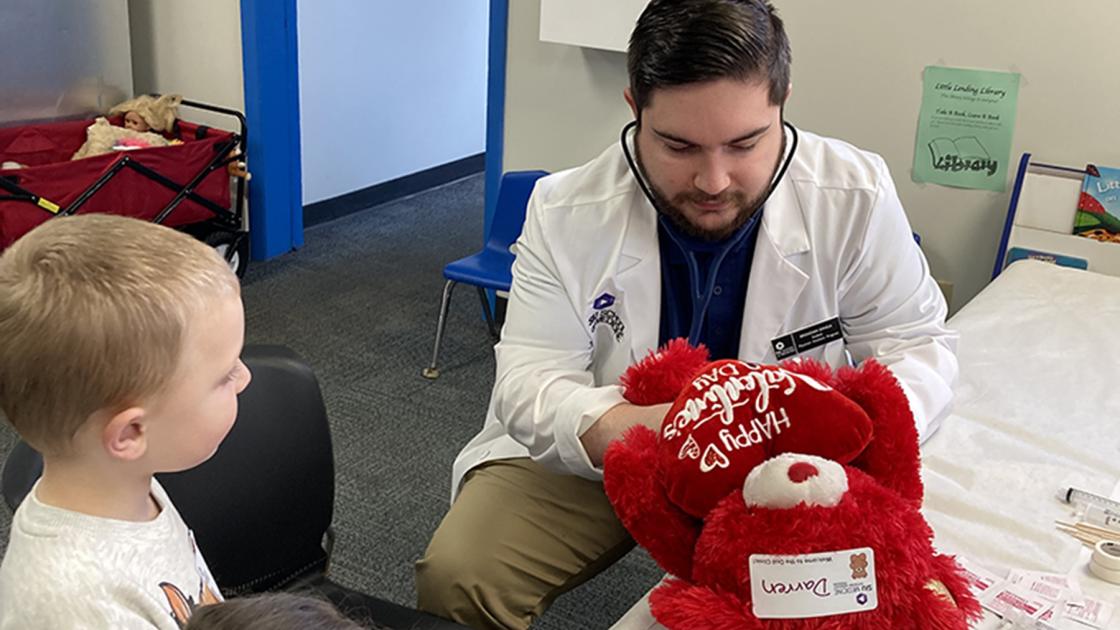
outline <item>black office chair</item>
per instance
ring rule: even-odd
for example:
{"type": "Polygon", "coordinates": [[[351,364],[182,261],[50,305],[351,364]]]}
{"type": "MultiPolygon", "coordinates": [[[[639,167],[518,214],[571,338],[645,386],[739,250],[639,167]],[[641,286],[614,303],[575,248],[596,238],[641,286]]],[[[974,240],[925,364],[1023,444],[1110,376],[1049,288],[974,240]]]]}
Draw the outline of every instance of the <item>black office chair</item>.
{"type": "Polygon", "coordinates": [[[42,474],[43,463],[40,455],[21,439],[9,453],[0,476],[0,486],[6,506],[13,512],[23,500],[35,482],[42,474]]]}
{"type": "MultiPolygon", "coordinates": [[[[276,590],[312,591],[334,602],[345,614],[359,620],[407,630],[451,630],[463,626],[342,587],[327,578],[333,535],[334,462],[329,427],[319,385],[309,367],[292,351],[280,346],[248,346],[242,358],[253,374],[252,382],[240,396],[237,422],[214,456],[196,468],[157,477],[191,529],[223,593],[232,596],[276,590]]],[[[40,455],[21,440],[7,457],[0,482],[5,502],[14,511],[43,471],[40,455]]]]}

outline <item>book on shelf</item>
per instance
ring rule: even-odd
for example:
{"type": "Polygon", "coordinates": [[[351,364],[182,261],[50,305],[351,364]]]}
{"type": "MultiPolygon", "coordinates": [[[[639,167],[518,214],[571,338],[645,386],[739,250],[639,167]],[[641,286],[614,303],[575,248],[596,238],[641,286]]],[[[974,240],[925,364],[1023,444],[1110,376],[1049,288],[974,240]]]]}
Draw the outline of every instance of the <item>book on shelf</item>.
{"type": "Polygon", "coordinates": [[[1004,268],[1017,261],[1025,259],[1034,260],[1084,270],[1088,269],[1088,260],[1084,258],[1040,250],[1020,247],[1011,247],[1008,252],[1005,261],[1004,268]]]}
{"type": "Polygon", "coordinates": [[[1074,222],[1073,234],[1104,242],[1120,243],[1120,168],[1101,167],[1090,164],[1086,168],[1086,174],[1083,181],[1074,222]]]}

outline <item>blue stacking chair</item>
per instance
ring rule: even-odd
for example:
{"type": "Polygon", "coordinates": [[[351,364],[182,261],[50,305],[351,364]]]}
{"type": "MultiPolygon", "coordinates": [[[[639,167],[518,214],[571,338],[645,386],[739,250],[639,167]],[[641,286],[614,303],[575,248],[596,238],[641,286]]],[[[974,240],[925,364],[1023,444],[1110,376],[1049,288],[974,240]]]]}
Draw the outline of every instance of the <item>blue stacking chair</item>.
{"type": "Polygon", "coordinates": [[[512,281],[511,268],[515,257],[510,249],[522,231],[528,200],[537,180],[548,173],[539,171],[519,171],[504,173],[500,181],[495,211],[484,248],[477,253],[447,264],[442,271],[446,281],[443,291],[431,364],[422,371],[424,378],[433,379],[439,378],[438,360],[452,292],[456,284],[461,283],[475,286],[480,297],[489,332],[495,342],[500,338],[486,291],[491,290],[509,291],[512,281]]]}

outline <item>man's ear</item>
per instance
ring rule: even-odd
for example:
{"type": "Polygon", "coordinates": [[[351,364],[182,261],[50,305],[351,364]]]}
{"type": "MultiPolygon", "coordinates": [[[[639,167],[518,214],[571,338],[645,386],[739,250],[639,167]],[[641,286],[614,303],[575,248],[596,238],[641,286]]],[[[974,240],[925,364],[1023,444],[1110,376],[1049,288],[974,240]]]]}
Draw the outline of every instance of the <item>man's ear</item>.
{"type": "Polygon", "coordinates": [[[787,90],[785,95],[785,99],[783,103],[783,109],[788,102],[792,93],[793,85],[791,80],[787,85],[787,90]]]}
{"type": "Polygon", "coordinates": [[[630,88],[626,87],[623,93],[624,99],[631,109],[634,121],[639,119],[639,114],[637,106],[630,88]]]}
{"type": "Polygon", "coordinates": [[[140,458],[146,453],[147,443],[147,428],[145,421],[146,411],[140,407],[131,407],[111,415],[104,425],[101,434],[101,442],[104,449],[111,457],[126,461],[134,461],[140,458]]]}

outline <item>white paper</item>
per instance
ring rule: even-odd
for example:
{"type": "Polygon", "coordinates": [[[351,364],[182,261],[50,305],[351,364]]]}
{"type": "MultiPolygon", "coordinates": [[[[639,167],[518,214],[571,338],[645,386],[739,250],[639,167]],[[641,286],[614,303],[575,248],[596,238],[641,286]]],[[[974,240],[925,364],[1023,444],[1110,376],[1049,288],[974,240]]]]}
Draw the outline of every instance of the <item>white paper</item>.
{"type": "Polygon", "coordinates": [[[775,555],[757,554],[749,556],[753,613],[758,619],[779,618],[807,618],[867,611],[876,609],[878,603],[873,549],[869,548],[859,548],[832,552],[797,555],[775,555]]]}

